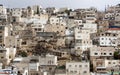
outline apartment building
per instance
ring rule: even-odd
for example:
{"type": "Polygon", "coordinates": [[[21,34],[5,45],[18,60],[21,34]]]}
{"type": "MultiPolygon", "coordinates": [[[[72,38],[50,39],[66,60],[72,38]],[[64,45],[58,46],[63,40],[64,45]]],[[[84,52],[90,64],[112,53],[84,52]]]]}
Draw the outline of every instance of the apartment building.
{"type": "Polygon", "coordinates": [[[39,22],[41,21],[37,20],[32,22],[34,23],[32,24],[31,25],[31,26],[33,30],[33,32],[43,32],[44,30],[44,25],[39,22]]]}
{"type": "Polygon", "coordinates": [[[80,20],[74,19],[74,22],[75,26],[82,25],[82,20],[80,20]]]}
{"type": "Polygon", "coordinates": [[[85,10],[84,15],[85,13],[85,19],[86,23],[96,23],[94,22],[98,19],[96,19],[96,15],[95,11],[89,10],[85,10]]]}
{"type": "Polygon", "coordinates": [[[92,61],[94,59],[101,59],[99,58],[104,59],[112,59],[115,51],[115,48],[113,47],[99,47],[95,46],[91,48],[90,49],[90,60],[92,61]]]}
{"type": "Polygon", "coordinates": [[[59,17],[53,16],[51,17],[50,18],[50,24],[57,25],[66,25],[66,22],[64,18],[63,17],[59,17]]]}
{"type": "Polygon", "coordinates": [[[1,47],[0,50],[0,59],[1,57],[0,61],[3,61],[1,62],[5,65],[4,66],[9,64],[12,59],[14,59],[16,52],[16,48],[5,48],[1,47]]]}
{"type": "Polygon", "coordinates": [[[47,13],[50,15],[54,13],[55,11],[55,7],[49,7],[44,10],[46,10],[46,14],[47,13]]]}
{"type": "Polygon", "coordinates": [[[38,14],[42,13],[42,6],[36,5],[34,5],[31,7],[35,14],[38,14]]]}
{"type": "Polygon", "coordinates": [[[106,20],[101,20],[103,21],[99,21],[98,24],[98,32],[102,32],[106,31],[109,27],[109,22],[106,20]]]}
{"type": "Polygon", "coordinates": [[[90,31],[90,33],[97,33],[97,27],[98,27],[96,23],[83,23],[83,27],[81,28],[89,29],[90,31]]]}
{"type": "Polygon", "coordinates": [[[5,7],[1,4],[0,5],[0,15],[5,14],[3,15],[7,14],[7,11],[5,7]]]}
{"type": "MultiPolygon", "coordinates": [[[[82,52],[86,50],[91,47],[92,47],[92,40],[90,38],[90,30],[81,28],[80,27],[76,27],[78,28],[75,28],[75,49],[77,50],[81,50],[82,52]]],[[[77,53],[79,53],[78,51],[77,53]]]]}
{"type": "Polygon", "coordinates": [[[45,25],[45,27],[44,31],[47,32],[53,32],[57,33],[58,36],[65,36],[65,32],[67,28],[66,26],[61,24],[61,25],[50,24],[46,24],[48,25],[45,25]]]}
{"type": "Polygon", "coordinates": [[[118,34],[114,33],[104,32],[102,33],[100,33],[99,40],[99,45],[102,46],[112,46],[116,47],[117,46],[117,42],[116,41],[118,37],[118,34]]]}
{"type": "Polygon", "coordinates": [[[47,24],[48,22],[49,17],[48,14],[40,14],[40,20],[41,24],[47,24]]]}
{"type": "Polygon", "coordinates": [[[40,72],[39,64],[39,60],[32,58],[31,57],[29,64],[29,75],[34,75],[32,74],[37,75],[38,73],[38,75],[42,72],[40,72]]]}
{"type": "Polygon", "coordinates": [[[39,57],[39,63],[41,66],[44,65],[49,65],[53,66],[51,65],[56,66],[57,64],[57,56],[51,55],[47,54],[49,55],[47,55],[44,57],[40,56],[42,57],[39,57]]]}
{"type": "Polygon", "coordinates": [[[29,19],[33,17],[34,15],[34,9],[33,11],[31,7],[27,7],[27,18],[29,19]]]}
{"type": "Polygon", "coordinates": [[[94,59],[93,62],[93,70],[98,73],[104,73],[111,74],[111,71],[114,70],[113,73],[115,75],[119,75],[119,66],[120,60],[116,60],[112,59],[113,60],[103,59],[94,59]]]}
{"type": "Polygon", "coordinates": [[[70,61],[72,62],[66,62],[66,75],[90,75],[90,69],[89,62],[76,62],[72,61],[74,62],[70,61]]]}

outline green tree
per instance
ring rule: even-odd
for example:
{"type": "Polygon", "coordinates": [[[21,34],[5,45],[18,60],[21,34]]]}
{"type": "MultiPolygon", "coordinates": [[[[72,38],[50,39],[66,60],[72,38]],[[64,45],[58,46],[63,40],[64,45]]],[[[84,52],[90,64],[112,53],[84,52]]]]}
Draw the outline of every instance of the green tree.
{"type": "Polygon", "coordinates": [[[115,51],[114,54],[114,59],[120,59],[120,55],[119,51],[115,51]]]}
{"type": "Polygon", "coordinates": [[[17,54],[23,57],[27,57],[27,52],[23,51],[21,51],[17,54]]]}

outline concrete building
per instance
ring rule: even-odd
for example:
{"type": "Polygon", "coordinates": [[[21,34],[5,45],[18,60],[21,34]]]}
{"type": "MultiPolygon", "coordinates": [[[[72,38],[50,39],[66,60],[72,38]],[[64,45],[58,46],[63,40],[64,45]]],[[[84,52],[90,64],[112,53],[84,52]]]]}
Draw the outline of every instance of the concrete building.
{"type": "Polygon", "coordinates": [[[99,21],[98,24],[98,32],[102,32],[106,31],[109,27],[109,22],[106,20],[101,20],[103,21],[99,21]]]}
{"type": "Polygon", "coordinates": [[[12,16],[19,17],[23,16],[22,15],[22,9],[18,8],[13,8],[12,11],[12,16]]]}
{"type": "Polygon", "coordinates": [[[82,20],[78,20],[74,19],[74,22],[75,26],[82,25],[82,20]]]}
{"type": "Polygon", "coordinates": [[[57,56],[51,55],[47,54],[49,55],[46,55],[46,57],[41,57],[43,56],[39,57],[39,63],[41,66],[44,65],[42,66],[47,65],[45,66],[50,65],[56,66],[57,64],[57,56]]]}
{"type": "Polygon", "coordinates": [[[7,12],[6,8],[2,5],[0,3],[0,15],[5,14],[3,15],[7,14],[7,12]]]}
{"type": "Polygon", "coordinates": [[[66,62],[66,75],[90,75],[90,69],[89,62],[66,62]]]}
{"type": "Polygon", "coordinates": [[[111,70],[115,70],[113,72],[113,75],[119,75],[119,63],[120,61],[118,60],[113,60],[115,59],[110,60],[106,59],[94,59],[93,62],[93,70],[98,73],[104,73],[111,74],[112,73],[111,70]]]}
{"type": "Polygon", "coordinates": [[[63,17],[59,17],[53,16],[51,17],[50,18],[50,24],[57,25],[66,25],[66,22],[64,18],[63,17]]]}
{"type": "Polygon", "coordinates": [[[48,22],[49,17],[48,14],[40,14],[40,20],[41,24],[47,24],[48,22]]]}
{"type": "Polygon", "coordinates": [[[46,26],[45,24],[45,28],[44,31],[47,32],[53,32],[57,33],[58,36],[65,36],[65,32],[67,27],[64,25],[57,24],[59,25],[51,24],[47,24],[46,26]]]}
{"type": "Polygon", "coordinates": [[[1,57],[0,61],[3,61],[1,62],[5,65],[4,66],[10,63],[10,61],[14,58],[16,53],[16,49],[14,48],[2,48],[1,46],[0,51],[0,59],[1,57]]]}
{"type": "Polygon", "coordinates": [[[39,64],[39,60],[35,59],[31,59],[29,63],[29,75],[34,75],[32,74],[38,75],[42,72],[40,72],[39,64]]]}
{"type": "Polygon", "coordinates": [[[37,20],[32,22],[34,23],[31,25],[31,26],[34,32],[43,32],[44,30],[44,25],[40,23],[41,22],[37,20]]]}
{"type": "Polygon", "coordinates": [[[81,28],[89,29],[90,31],[90,33],[97,33],[97,27],[98,27],[96,23],[83,23],[83,27],[81,28]]]}
{"type": "Polygon", "coordinates": [[[92,40],[90,38],[90,30],[78,27],[76,28],[75,29],[75,48],[76,50],[80,50],[80,52],[75,52],[78,53],[83,52],[84,51],[91,47],[92,47],[92,40]]]}
{"type": "Polygon", "coordinates": [[[104,33],[100,33],[99,40],[99,45],[102,46],[115,46],[116,47],[117,46],[117,42],[114,42],[117,40],[118,36],[119,35],[115,33],[103,32],[104,33]]]}
{"type": "Polygon", "coordinates": [[[36,5],[34,5],[31,7],[35,14],[38,14],[42,13],[42,6],[36,5]]]}
{"type": "Polygon", "coordinates": [[[44,10],[46,10],[46,14],[47,13],[50,15],[54,13],[55,11],[55,7],[49,7],[44,10]]]}
{"type": "Polygon", "coordinates": [[[99,58],[104,59],[112,59],[114,55],[115,49],[114,47],[99,47],[95,46],[95,47],[90,48],[90,60],[92,61],[94,59],[101,59],[99,58]]]}
{"type": "Polygon", "coordinates": [[[27,7],[27,18],[29,19],[33,17],[34,16],[34,12],[31,7],[27,7]]]}

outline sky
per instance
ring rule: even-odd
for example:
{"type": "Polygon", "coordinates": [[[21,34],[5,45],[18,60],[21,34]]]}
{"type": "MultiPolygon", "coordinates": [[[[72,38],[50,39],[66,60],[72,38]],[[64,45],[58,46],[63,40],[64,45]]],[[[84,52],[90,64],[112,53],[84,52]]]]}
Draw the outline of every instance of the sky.
{"type": "Polygon", "coordinates": [[[25,7],[35,5],[40,5],[44,8],[49,7],[54,7],[58,8],[62,7],[66,7],[74,9],[77,8],[84,8],[95,7],[99,9],[97,10],[104,10],[105,8],[105,6],[110,5],[111,6],[112,5],[116,5],[120,3],[120,0],[0,0],[0,4],[2,4],[7,7],[14,8],[25,7]]]}

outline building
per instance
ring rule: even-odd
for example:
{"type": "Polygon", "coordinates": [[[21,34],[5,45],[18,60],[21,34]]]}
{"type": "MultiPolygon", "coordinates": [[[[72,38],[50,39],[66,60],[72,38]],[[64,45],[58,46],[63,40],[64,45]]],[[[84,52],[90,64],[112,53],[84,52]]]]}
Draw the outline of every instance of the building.
{"type": "Polygon", "coordinates": [[[97,33],[97,27],[98,27],[96,23],[83,23],[83,27],[81,28],[89,29],[90,31],[90,33],[97,33]]]}
{"type": "Polygon", "coordinates": [[[90,69],[89,62],[66,62],[66,75],[90,75],[90,69]]]}
{"type": "Polygon", "coordinates": [[[41,73],[40,70],[39,65],[40,67],[39,62],[39,60],[38,59],[34,59],[33,56],[30,60],[29,65],[29,75],[34,75],[32,74],[39,75],[41,73]]]}
{"type": "Polygon", "coordinates": [[[38,5],[34,5],[31,7],[35,14],[39,14],[42,13],[42,7],[38,5]]]}
{"type": "Polygon", "coordinates": [[[92,40],[90,38],[90,30],[79,27],[76,27],[75,30],[75,34],[74,32],[75,38],[75,49],[81,51],[79,52],[75,52],[78,53],[82,52],[90,48],[91,46],[92,48],[92,40]]]}
{"type": "Polygon", "coordinates": [[[50,15],[54,13],[55,11],[55,7],[49,7],[44,10],[46,10],[46,14],[47,13],[50,15]]]}
{"type": "Polygon", "coordinates": [[[94,59],[101,59],[99,58],[104,59],[112,59],[114,55],[115,49],[114,47],[102,47],[92,46],[94,47],[90,48],[90,60],[92,61],[94,59]]]}
{"type": "Polygon", "coordinates": [[[0,15],[5,14],[3,15],[7,14],[7,11],[5,7],[1,4],[0,5],[0,15]]]}
{"type": "Polygon", "coordinates": [[[97,38],[99,38],[99,45],[102,46],[112,46],[116,47],[118,45],[116,41],[118,37],[118,34],[114,33],[104,32],[99,34],[101,35],[97,38]]]}
{"type": "Polygon", "coordinates": [[[114,70],[113,73],[115,75],[119,75],[119,71],[120,65],[119,66],[120,60],[116,60],[112,59],[113,60],[105,59],[94,59],[93,62],[93,70],[98,73],[104,73],[111,74],[112,72],[110,71],[114,70]]]}
{"type": "Polygon", "coordinates": [[[50,24],[57,25],[66,25],[66,22],[64,18],[62,17],[61,17],[54,16],[50,17],[50,24]]]}
{"type": "Polygon", "coordinates": [[[51,65],[56,66],[57,64],[57,56],[51,55],[47,54],[49,55],[47,55],[44,57],[40,56],[39,59],[39,63],[41,66],[44,65],[42,66],[47,65],[51,65]]]}

